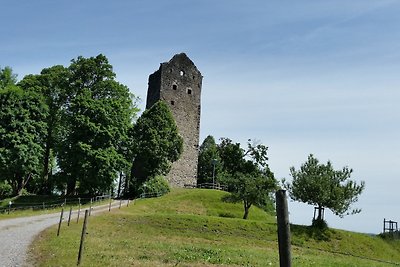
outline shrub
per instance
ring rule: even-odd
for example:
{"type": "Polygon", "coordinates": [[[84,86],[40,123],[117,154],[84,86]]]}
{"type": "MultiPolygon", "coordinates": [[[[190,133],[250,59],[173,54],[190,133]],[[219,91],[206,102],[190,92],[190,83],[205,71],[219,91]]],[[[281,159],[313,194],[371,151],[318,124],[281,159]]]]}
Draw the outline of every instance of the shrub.
{"type": "Polygon", "coordinates": [[[324,230],[328,228],[328,226],[325,220],[321,219],[313,219],[312,223],[312,227],[317,229],[324,230]]]}
{"type": "Polygon", "coordinates": [[[170,192],[170,188],[169,184],[166,179],[162,176],[154,176],[156,177],[152,177],[147,181],[139,187],[139,193],[141,194],[145,193],[147,195],[155,196],[159,196],[164,195],[170,192]]]}
{"type": "Polygon", "coordinates": [[[6,182],[0,182],[0,197],[7,197],[12,195],[12,189],[11,185],[10,185],[6,182]]]}

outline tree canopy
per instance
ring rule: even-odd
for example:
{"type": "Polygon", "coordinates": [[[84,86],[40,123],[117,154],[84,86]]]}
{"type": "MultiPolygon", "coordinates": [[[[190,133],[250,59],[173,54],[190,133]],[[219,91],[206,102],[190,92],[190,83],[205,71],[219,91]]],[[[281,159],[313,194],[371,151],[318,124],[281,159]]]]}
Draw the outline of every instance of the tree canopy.
{"type": "Polygon", "coordinates": [[[60,142],[63,127],[67,127],[62,119],[63,112],[67,107],[68,80],[69,74],[68,69],[60,65],[59,65],[43,69],[39,75],[27,75],[17,84],[26,91],[33,91],[42,95],[49,110],[49,111],[45,119],[47,131],[44,141],[43,167],[41,177],[41,193],[49,194],[52,186],[51,184],[52,170],[55,166],[55,159],[57,156],[57,147],[60,142]]]}
{"type": "Polygon", "coordinates": [[[307,161],[297,170],[293,167],[290,168],[290,172],[293,179],[291,183],[284,181],[284,186],[288,191],[291,198],[296,201],[300,201],[308,204],[317,206],[319,212],[316,220],[323,220],[322,213],[322,208],[328,208],[336,215],[342,217],[345,215],[360,213],[361,209],[351,209],[351,205],[357,201],[366,184],[362,181],[358,184],[350,179],[353,170],[345,166],[340,170],[334,170],[331,162],[329,161],[325,164],[320,163],[311,153],[307,161]]]}
{"type": "Polygon", "coordinates": [[[276,188],[276,181],[272,172],[271,172],[267,163],[267,147],[259,143],[253,142],[249,138],[246,150],[241,147],[240,143],[234,143],[230,138],[220,138],[221,142],[216,146],[213,136],[208,136],[204,141],[200,148],[199,161],[199,174],[204,171],[205,175],[209,175],[211,166],[210,162],[213,158],[218,159],[217,168],[217,181],[226,184],[231,195],[230,199],[236,202],[243,202],[244,212],[243,218],[247,219],[252,205],[256,205],[265,209],[270,209],[272,201],[271,194],[276,188]]]}
{"type": "Polygon", "coordinates": [[[33,179],[40,174],[43,151],[43,138],[46,134],[46,125],[44,121],[48,111],[43,99],[41,96],[33,92],[26,92],[16,86],[11,85],[7,85],[4,89],[0,89],[0,178],[7,181],[12,186],[14,194],[20,194],[29,181],[33,179]]]}
{"type": "Polygon", "coordinates": [[[131,134],[133,147],[133,156],[132,175],[134,186],[138,187],[146,180],[157,175],[167,175],[173,162],[179,159],[183,149],[183,140],[179,133],[173,116],[167,104],[162,101],[158,101],[150,109],[145,110],[134,126],[131,134]]]}
{"type": "Polygon", "coordinates": [[[68,69],[70,73],[68,83],[68,103],[64,117],[69,126],[65,130],[62,142],[60,142],[59,164],[62,171],[61,174],[67,182],[67,190],[69,194],[73,193],[79,181],[79,191],[91,193],[109,191],[118,172],[126,168],[130,163],[125,153],[123,145],[127,143],[129,138],[128,133],[132,125],[132,120],[136,115],[137,109],[133,104],[133,97],[128,88],[115,80],[115,74],[105,55],[99,55],[95,57],[86,58],[80,57],[73,60],[68,69]]]}
{"type": "Polygon", "coordinates": [[[106,57],[101,55],[89,58],[79,57],[72,60],[70,66],[66,67],[59,65],[43,69],[39,75],[27,75],[16,85],[16,76],[9,67],[0,70],[0,165],[0,177],[14,187],[14,194],[19,193],[25,185],[31,185],[30,191],[36,193],[51,193],[56,187],[61,192],[71,194],[76,192],[93,194],[108,192],[113,185],[117,175],[130,168],[132,160],[130,132],[137,114],[136,99],[126,86],[116,81],[116,76],[106,57]]]}
{"type": "Polygon", "coordinates": [[[11,67],[6,66],[5,68],[0,68],[0,89],[3,89],[7,87],[8,86],[15,85],[17,82],[17,75],[14,73],[13,72],[11,67]]]}

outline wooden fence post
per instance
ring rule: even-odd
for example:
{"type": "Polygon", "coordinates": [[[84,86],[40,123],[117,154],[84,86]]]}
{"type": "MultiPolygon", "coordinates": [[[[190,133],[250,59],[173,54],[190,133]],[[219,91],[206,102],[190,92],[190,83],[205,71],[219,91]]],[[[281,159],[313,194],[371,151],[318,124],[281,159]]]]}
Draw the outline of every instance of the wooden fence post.
{"type": "Polygon", "coordinates": [[[57,236],[59,236],[60,232],[61,225],[63,216],[64,208],[62,208],[60,218],[57,232],[57,236]]]}
{"type": "Polygon", "coordinates": [[[109,210],[109,213],[111,211],[111,207],[112,199],[110,194],[109,210]]]}
{"type": "Polygon", "coordinates": [[[91,216],[92,204],[92,197],[90,200],[90,207],[89,212],[89,216],[91,216]]]}
{"type": "Polygon", "coordinates": [[[86,232],[87,223],[88,215],[88,210],[85,210],[85,215],[83,225],[80,244],[78,255],[78,258],[77,265],[80,265],[82,257],[84,240],[87,233],[86,232]]]}
{"type": "Polygon", "coordinates": [[[291,267],[291,249],[290,228],[288,212],[288,207],[286,195],[286,190],[278,190],[276,193],[276,210],[277,214],[278,236],[279,255],[280,263],[280,267],[291,267]]]}
{"type": "Polygon", "coordinates": [[[81,205],[79,202],[78,209],[77,220],[77,224],[79,222],[79,218],[80,214],[81,205]]]}
{"type": "Polygon", "coordinates": [[[68,224],[67,224],[69,227],[71,218],[72,210],[72,205],[70,208],[68,220],[68,224]]]}

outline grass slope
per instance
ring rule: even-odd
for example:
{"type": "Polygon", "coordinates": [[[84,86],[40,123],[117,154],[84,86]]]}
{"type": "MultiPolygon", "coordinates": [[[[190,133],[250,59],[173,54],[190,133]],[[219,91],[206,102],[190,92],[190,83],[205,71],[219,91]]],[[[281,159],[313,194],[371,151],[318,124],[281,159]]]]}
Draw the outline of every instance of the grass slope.
{"type": "MultiPolygon", "coordinates": [[[[243,211],[240,204],[225,203],[220,200],[226,193],[213,190],[179,189],[162,198],[139,200],[129,206],[95,217],[90,217],[88,225],[88,233],[85,243],[85,250],[81,266],[210,266],[214,265],[227,266],[279,266],[279,261],[275,218],[252,206],[249,220],[241,219],[243,211]]],[[[400,243],[385,241],[376,237],[337,230],[332,230],[322,233],[314,232],[308,227],[292,225],[292,246],[293,266],[392,266],[400,262],[400,243]]],[[[39,235],[31,249],[31,259],[39,266],[72,266],[76,264],[82,226],[81,222],[67,227],[63,226],[60,237],[55,237],[56,227],[50,228],[39,235]]]]}

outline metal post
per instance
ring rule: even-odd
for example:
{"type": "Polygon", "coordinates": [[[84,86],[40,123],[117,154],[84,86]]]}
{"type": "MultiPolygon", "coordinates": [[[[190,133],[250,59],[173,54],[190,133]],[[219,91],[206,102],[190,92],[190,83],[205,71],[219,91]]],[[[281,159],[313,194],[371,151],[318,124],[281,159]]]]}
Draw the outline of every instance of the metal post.
{"type": "Polygon", "coordinates": [[[119,208],[120,210],[122,203],[122,199],[120,199],[119,208]]]}
{"type": "Polygon", "coordinates": [[[280,263],[280,267],[291,267],[291,249],[290,232],[290,228],[288,212],[288,207],[286,195],[286,190],[278,190],[276,193],[276,210],[277,214],[278,236],[279,255],[280,263]]]}
{"type": "Polygon", "coordinates": [[[88,215],[88,210],[85,210],[85,214],[83,226],[82,231],[80,245],[78,254],[78,258],[77,265],[80,265],[82,257],[84,240],[87,233],[86,232],[87,223],[88,215]]]}
{"type": "Polygon", "coordinates": [[[109,208],[109,213],[111,211],[111,207],[112,199],[110,194],[109,208]]]}
{"type": "Polygon", "coordinates": [[[62,208],[60,218],[57,232],[57,236],[59,236],[60,232],[61,225],[63,216],[64,208],[62,208]]]}
{"type": "Polygon", "coordinates": [[[43,211],[45,208],[45,203],[43,201],[42,205],[43,211]]]}

